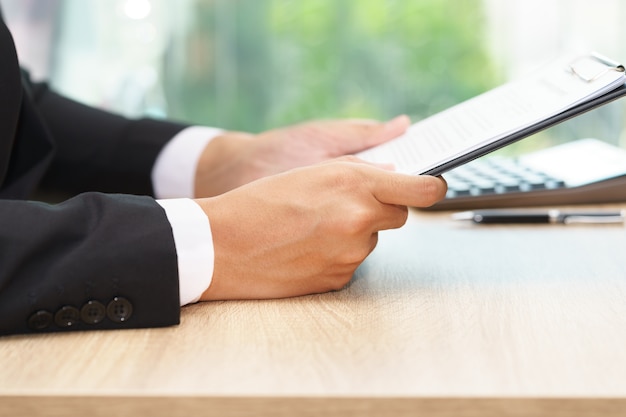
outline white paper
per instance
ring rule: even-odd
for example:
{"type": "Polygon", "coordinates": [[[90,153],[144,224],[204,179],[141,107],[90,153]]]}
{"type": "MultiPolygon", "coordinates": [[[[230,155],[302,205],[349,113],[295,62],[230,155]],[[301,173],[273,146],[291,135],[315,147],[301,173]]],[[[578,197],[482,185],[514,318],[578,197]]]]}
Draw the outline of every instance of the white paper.
{"type": "Polygon", "coordinates": [[[583,57],[569,57],[558,60],[523,79],[503,85],[416,123],[411,126],[404,135],[387,143],[368,149],[356,155],[366,161],[395,164],[396,171],[413,174],[420,174],[483,146],[487,145],[575,106],[609,92],[625,82],[624,71],[616,71],[590,55],[583,57]]]}

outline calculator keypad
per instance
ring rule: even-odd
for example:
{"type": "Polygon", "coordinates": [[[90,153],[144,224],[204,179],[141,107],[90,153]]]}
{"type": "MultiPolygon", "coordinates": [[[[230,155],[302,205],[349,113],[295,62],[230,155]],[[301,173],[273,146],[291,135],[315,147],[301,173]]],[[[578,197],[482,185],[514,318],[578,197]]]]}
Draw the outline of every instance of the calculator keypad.
{"type": "Polygon", "coordinates": [[[448,191],[446,198],[451,199],[459,197],[525,192],[543,189],[556,189],[566,187],[565,182],[561,179],[552,177],[544,173],[539,172],[521,164],[517,159],[500,157],[491,157],[473,161],[450,171],[444,175],[448,185],[448,191]]]}

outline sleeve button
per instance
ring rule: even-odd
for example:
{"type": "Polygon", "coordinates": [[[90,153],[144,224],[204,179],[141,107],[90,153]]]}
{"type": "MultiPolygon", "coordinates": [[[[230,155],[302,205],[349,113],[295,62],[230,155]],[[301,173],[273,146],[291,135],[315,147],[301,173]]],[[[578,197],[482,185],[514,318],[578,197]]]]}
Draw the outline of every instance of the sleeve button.
{"type": "Polygon", "coordinates": [[[51,313],[47,311],[43,310],[39,310],[31,315],[28,320],[28,325],[30,329],[35,330],[42,330],[47,328],[52,322],[53,317],[51,313]]]}
{"type": "Polygon", "coordinates": [[[132,304],[126,299],[122,297],[115,297],[107,306],[107,317],[114,322],[120,323],[128,321],[132,314],[133,310],[132,304]]]}
{"type": "Polygon", "coordinates": [[[60,327],[70,327],[76,324],[80,321],[80,313],[78,309],[72,306],[63,306],[55,313],[54,320],[55,324],[60,327]]]}
{"type": "Polygon", "coordinates": [[[80,313],[81,320],[87,324],[96,324],[101,322],[106,316],[106,308],[103,304],[99,302],[94,300],[90,300],[82,306],[80,313]]]}

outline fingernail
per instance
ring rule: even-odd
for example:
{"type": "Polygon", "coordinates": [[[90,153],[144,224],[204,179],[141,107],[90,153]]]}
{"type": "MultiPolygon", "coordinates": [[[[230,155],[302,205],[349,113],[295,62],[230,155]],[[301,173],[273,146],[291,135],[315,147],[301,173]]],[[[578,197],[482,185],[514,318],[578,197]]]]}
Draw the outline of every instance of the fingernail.
{"type": "Polygon", "coordinates": [[[400,115],[386,122],[385,126],[388,130],[389,129],[395,128],[401,126],[407,126],[407,128],[410,123],[410,120],[407,115],[400,115]]]}

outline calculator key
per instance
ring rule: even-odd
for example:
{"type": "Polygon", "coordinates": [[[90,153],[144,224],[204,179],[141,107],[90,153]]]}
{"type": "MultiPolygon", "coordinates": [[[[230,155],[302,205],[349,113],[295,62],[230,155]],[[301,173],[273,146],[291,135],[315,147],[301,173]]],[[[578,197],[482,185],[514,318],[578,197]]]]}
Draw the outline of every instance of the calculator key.
{"type": "Polygon", "coordinates": [[[474,196],[478,196],[483,194],[482,190],[480,188],[476,187],[471,187],[469,191],[470,191],[470,195],[474,196]]]}
{"type": "Polygon", "coordinates": [[[528,183],[521,183],[519,186],[520,191],[525,192],[531,191],[534,189],[538,189],[545,188],[544,184],[541,184],[541,187],[537,186],[536,188],[533,188],[533,185],[528,183]]]}
{"type": "Polygon", "coordinates": [[[548,179],[544,176],[538,175],[536,174],[528,173],[522,177],[521,178],[522,181],[527,183],[534,184],[543,184],[548,179]]]}
{"type": "Polygon", "coordinates": [[[479,189],[487,191],[489,190],[493,190],[496,184],[494,181],[484,178],[478,178],[471,184],[474,186],[479,189]]]}
{"type": "Polygon", "coordinates": [[[498,184],[504,186],[504,187],[514,189],[519,186],[520,182],[521,182],[519,178],[517,178],[510,176],[502,176],[504,177],[498,179],[498,184]]]}
{"type": "Polygon", "coordinates": [[[483,160],[477,160],[455,169],[446,174],[446,179],[448,183],[448,191],[446,198],[477,196],[492,194],[498,194],[517,193],[543,189],[555,189],[564,187],[565,183],[558,179],[552,178],[542,173],[524,166],[519,160],[500,157],[494,157],[483,160]]]}
{"type": "Polygon", "coordinates": [[[470,195],[470,188],[466,188],[468,189],[448,189],[447,193],[446,194],[446,198],[452,198],[457,197],[466,196],[470,195]]]}
{"type": "Polygon", "coordinates": [[[469,184],[465,183],[457,183],[453,185],[448,184],[448,190],[453,192],[458,195],[465,195],[469,194],[470,186],[469,184]]]}
{"type": "Polygon", "coordinates": [[[495,189],[495,192],[499,194],[515,192],[520,191],[519,184],[512,184],[508,185],[498,184],[495,189]]]}
{"type": "Polygon", "coordinates": [[[565,183],[563,181],[559,180],[549,180],[545,182],[545,184],[546,188],[550,189],[554,189],[561,188],[565,187],[565,183]]]}

